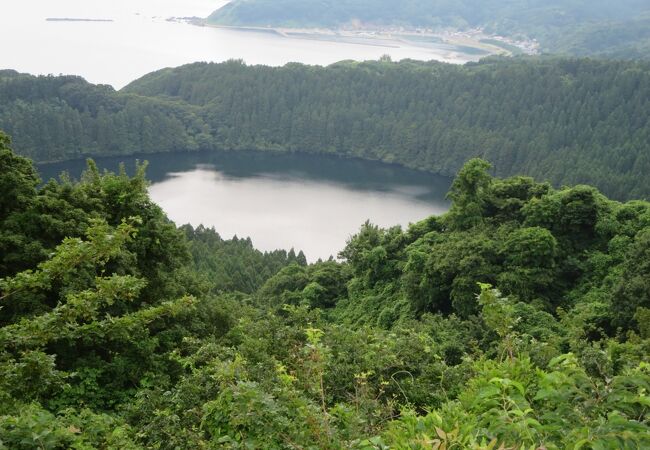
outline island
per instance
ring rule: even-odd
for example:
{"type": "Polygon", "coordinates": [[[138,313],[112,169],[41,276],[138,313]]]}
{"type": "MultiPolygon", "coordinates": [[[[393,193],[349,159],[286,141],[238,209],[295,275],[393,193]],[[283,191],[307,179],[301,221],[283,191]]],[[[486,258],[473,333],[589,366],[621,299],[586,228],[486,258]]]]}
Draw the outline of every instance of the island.
{"type": "Polygon", "coordinates": [[[112,19],[105,19],[83,18],[46,18],[45,20],[49,22],[114,22],[114,20],[112,19]]]}

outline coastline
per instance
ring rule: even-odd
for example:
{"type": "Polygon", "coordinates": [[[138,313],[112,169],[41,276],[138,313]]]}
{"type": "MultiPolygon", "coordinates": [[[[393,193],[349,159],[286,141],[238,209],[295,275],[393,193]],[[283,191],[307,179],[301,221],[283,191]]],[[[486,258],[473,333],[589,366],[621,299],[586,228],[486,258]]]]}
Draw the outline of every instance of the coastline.
{"type": "Polygon", "coordinates": [[[303,39],[369,45],[390,48],[395,48],[405,45],[436,49],[449,52],[450,57],[457,57],[461,54],[469,56],[487,56],[491,55],[512,56],[516,54],[538,54],[538,44],[534,41],[517,41],[501,36],[486,33],[481,29],[460,30],[452,29],[438,31],[418,29],[390,28],[347,29],[275,27],[224,25],[211,23],[204,19],[195,17],[187,18],[172,18],[167,20],[187,23],[195,26],[215,28],[243,32],[269,33],[286,38],[303,39]]]}

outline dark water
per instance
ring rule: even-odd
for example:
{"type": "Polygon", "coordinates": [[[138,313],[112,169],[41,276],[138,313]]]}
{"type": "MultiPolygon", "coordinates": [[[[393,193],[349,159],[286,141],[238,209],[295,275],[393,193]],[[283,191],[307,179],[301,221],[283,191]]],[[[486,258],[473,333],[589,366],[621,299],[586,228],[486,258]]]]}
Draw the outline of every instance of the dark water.
{"type": "MultiPolygon", "coordinates": [[[[123,161],[128,172],[132,174],[137,160],[149,160],[147,174],[151,182],[150,195],[177,224],[187,223],[214,226],[223,237],[250,236],[258,249],[267,250],[296,248],[304,250],[310,260],[332,256],[344,247],[347,238],[356,232],[361,224],[367,220],[382,226],[403,225],[420,220],[429,215],[444,213],[449,206],[444,197],[451,183],[450,179],[393,165],[352,159],[304,154],[275,154],[255,152],[198,152],[147,155],[139,157],[100,158],[95,160],[100,168],[115,171],[123,161]]],[[[66,171],[74,178],[78,178],[85,167],[85,161],[73,161],[38,166],[44,180],[66,171]]]]}

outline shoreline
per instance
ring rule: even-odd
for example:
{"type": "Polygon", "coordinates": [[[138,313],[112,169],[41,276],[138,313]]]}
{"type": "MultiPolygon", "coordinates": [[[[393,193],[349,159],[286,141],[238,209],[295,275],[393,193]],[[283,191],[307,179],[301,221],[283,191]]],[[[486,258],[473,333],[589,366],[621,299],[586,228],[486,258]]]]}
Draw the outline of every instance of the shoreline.
{"type": "Polygon", "coordinates": [[[353,160],[391,166],[440,177],[445,178],[453,179],[455,175],[439,170],[411,165],[399,161],[365,156],[354,155],[344,152],[340,153],[332,152],[314,152],[302,150],[270,148],[235,148],[222,147],[220,148],[206,148],[190,150],[179,150],[147,152],[137,152],[125,154],[90,155],[46,161],[39,161],[33,160],[30,156],[20,155],[31,160],[36,169],[40,166],[51,166],[72,163],[79,163],[91,160],[95,161],[105,159],[129,158],[138,160],[140,163],[148,162],[147,156],[160,156],[172,154],[229,153],[233,153],[246,152],[280,156],[294,154],[332,159],[353,160]]]}
{"type": "Polygon", "coordinates": [[[401,28],[389,29],[347,29],[272,27],[223,25],[211,23],[204,19],[195,17],[174,17],[167,19],[196,26],[246,32],[269,33],[292,39],[305,39],[377,46],[391,48],[396,48],[403,44],[425,48],[430,48],[449,52],[451,57],[456,57],[460,54],[470,57],[495,55],[510,56],[521,53],[533,55],[538,53],[538,44],[534,41],[517,41],[501,36],[485,33],[480,29],[473,29],[464,31],[452,29],[439,31],[401,28]]]}

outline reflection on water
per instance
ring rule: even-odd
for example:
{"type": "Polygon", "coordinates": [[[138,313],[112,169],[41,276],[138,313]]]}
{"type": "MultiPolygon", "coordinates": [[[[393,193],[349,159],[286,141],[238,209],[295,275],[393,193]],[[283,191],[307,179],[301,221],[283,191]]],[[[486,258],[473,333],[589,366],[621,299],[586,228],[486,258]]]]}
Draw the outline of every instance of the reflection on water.
{"type": "MultiPolygon", "coordinates": [[[[177,224],[187,223],[214,226],[223,237],[250,236],[258,249],[267,250],[296,248],[303,250],[311,261],[334,255],[344,247],[346,239],[367,220],[382,226],[406,225],[432,214],[441,214],[449,208],[444,197],[450,185],[451,179],[382,163],[305,154],[273,154],[257,152],[197,152],[147,155],[151,196],[177,224]]],[[[39,166],[42,178],[46,179],[57,176],[61,171],[68,171],[73,178],[78,178],[85,166],[83,160],[39,166]]],[[[122,160],[131,174],[138,157],[118,157],[97,159],[100,168],[115,171],[122,160]]]]}

